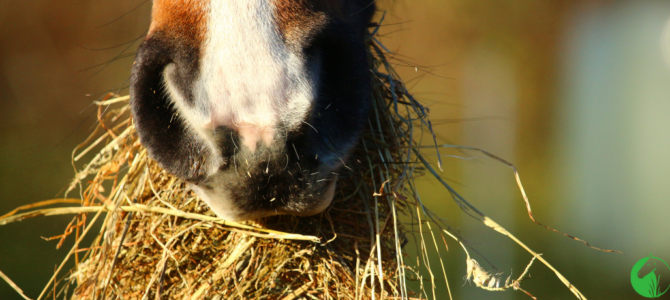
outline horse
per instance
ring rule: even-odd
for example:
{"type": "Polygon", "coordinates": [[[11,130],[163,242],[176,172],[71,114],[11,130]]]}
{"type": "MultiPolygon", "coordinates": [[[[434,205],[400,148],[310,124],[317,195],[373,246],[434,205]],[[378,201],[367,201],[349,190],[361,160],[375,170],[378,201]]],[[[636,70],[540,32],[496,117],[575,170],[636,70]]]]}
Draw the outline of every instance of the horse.
{"type": "Polygon", "coordinates": [[[357,144],[365,126],[371,106],[372,77],[369,66],[366,39],[375,9],[374,0],[154,0],[150,27],[147,36],[139,48],[132,68],[130,89],[131,109],[136,130],[149,155],[165,170],[183,180],[221,218],[233,221],[247,220],[282,214],[301,216],[315,215],[326,209],[334,197],[338,176],[357,144]]]}

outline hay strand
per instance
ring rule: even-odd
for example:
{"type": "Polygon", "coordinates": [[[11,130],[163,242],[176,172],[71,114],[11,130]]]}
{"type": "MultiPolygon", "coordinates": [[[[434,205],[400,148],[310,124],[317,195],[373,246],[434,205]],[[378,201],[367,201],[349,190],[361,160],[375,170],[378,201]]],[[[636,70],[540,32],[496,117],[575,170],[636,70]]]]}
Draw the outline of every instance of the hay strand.
{"type": "MultiPolygon", "coordinates": [[[[184,212],[179,210],[159,207],[152,207],[140,204],[136,204],[131,206],[124,206],[116,207],[109,205],[103,206],[70,207],[41,209],[19,214],[0,217],[0,225],[5,225],[10,223],[24,220],[30,218],[41,216],[49,216],[73,214],[79,214],[99,212],[113,212],[117,210],[128,212],[148,212],[195,220],[216,223],[228,227],[229,230],[243,229],[238,232],[268,238],[294,240],[311,241],[316,243],[320,242],[320,238],[313,236],[307,236],[282,232],[259,227],[256,227],[225,220],[220,218],[201,214],[184,212]]],[[[68,199],[69,201],[59,201],[59,203],[79,203],[82,201],[75,199],[68,199]]]]}
{"type": "Polygon", "coordinates": [[[18,287],[14,282],[1,271],[0,272],[0,278],[1,278],[11,286],[20,296],[27,300],[33,300],[24,294],[23,290],[18,287]]]}

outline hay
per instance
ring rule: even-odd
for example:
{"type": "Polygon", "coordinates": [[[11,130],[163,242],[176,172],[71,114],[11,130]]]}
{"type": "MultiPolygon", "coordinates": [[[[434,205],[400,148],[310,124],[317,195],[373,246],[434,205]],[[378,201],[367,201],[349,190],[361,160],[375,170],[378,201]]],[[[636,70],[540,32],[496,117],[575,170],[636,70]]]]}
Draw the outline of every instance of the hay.
{"type": "MultiPolygon", "coordinates": [[[[373,112],[359,147],[340,173],[338,189],[332,204],[324,213],[311,217],[276,216],[245,223],[230,222],[217,218],[201,200],[179,179],[167,173],[148,157],[138,138],[129,113],[128,96],[98,100],[98,127],[85,142],[73,152],[73,162],[96,153],[77,174],[65,195],[78,189],[80,199],[51,200],[20,208],[0,217],[0,225],[32,217],[60,214],[77,214],[60,238],[59,248],[67,237],[74,236],[76,242],[38,298],[49,297],[80,299],[426,299],[431,292],[435,300],[436,276],[428,258],[428,247],[439,249],[435,235],[444,233],[458,241],[467,253],[468,279],[479,287],[493,291],[522,290],[520,284],[535,258],[550,267],[578,299],[587,299],[546,261],[462,198],[441,179],[418,149],[429,147],[439,152],[426,109],[411,96],[385,56],[388,52],[374,37],[376,29],[369,38],[371,66],[374,77],[373,112]],[[463,210],[526,248],[532,256],[530,264],[518,279],[503,283],[500,274],[489,274],[470,256],[458,235],[421,203],[414,185],[414,173],[419,168],[425,168],[441,182],[463,210]],[[407,236],[419,231],[418,269],[413,269],[404,263],[403,247],[408,241],[407,236]],[[39,208],[53,203],[68,203],[79,202],[77,207],[39,208]],[[426,134],[435,143],[431,146],[420,146],[421,137],[414,134],[426,134]],[[82,249],[82,240],[94,231],[98,231],[90,245],[82,249]],[[407,280],[416,280],[421,284],[418,291],[408,289],[407,280]],[[64,265],[73,258],[76,266],[68,272],[63,272],[64,265]],[[401,221],[410,219],[412,228],[408,231],[401,221]],[[101,227],[93,226],[103,214],[101,227]],[[430,278],[423,278],[421,270],[428,271],[430,278]],[[18,214],[23,209],[35,210],[18,214]]],[[[445,268],[440,257],[442,275],[451,296],[445,268]]],[[[488,156],[513,166],[485,151],[488,156]]]]}

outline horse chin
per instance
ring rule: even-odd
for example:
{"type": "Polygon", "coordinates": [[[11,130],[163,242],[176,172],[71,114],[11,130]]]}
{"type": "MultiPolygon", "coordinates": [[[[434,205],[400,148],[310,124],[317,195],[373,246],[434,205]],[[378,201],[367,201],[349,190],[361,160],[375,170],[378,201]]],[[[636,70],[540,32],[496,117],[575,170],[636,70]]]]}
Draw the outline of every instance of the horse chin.
{"type": "Polygon", "coordinates": [[[312,216],[320,213],[324,211],[331,203],[334,197],[336,186],[337,179],[335,179],[329,185],[326,189],[326,191],[321,199],[309,207],[303,208],[298,209],[293,211],[287,210],[282,211],[281,214],[286,214],[304,217],[308,216],[312,216]]]}
{"type": "Polygon", "coordinates": [[[273,209],[267,209],[245,210],[235,204],[235,200],[230,197],[230,193],[221,187],[208,188],[193,184],[189,185],[192,190],[204,201],[219,218],[229,221],[243,221],[278,215],[290,215],[302,217],[312,216],[323,212],[331,203],[335,194],[337,178],[334,178],[330,184],[325,189],[325,191],[319,199],[303,199],[303,201],[293,201],[284,206],[273,209]]]}

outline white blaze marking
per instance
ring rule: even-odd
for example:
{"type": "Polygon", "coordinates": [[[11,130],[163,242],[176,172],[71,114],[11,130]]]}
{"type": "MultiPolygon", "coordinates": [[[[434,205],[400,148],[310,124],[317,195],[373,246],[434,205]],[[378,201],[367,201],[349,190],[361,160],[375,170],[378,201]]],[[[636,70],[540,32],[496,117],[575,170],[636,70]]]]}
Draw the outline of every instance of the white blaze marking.
{"type": "MultiPolygon", "coordinates": [[[[225,126],[237,130],[246,147],[254,151],[258,142],[263,142],[267,147],[276,139],[276,127],[296,128],[302,121],[314,96],[315,87],[311,85],[310,75],[302,57],[291,52],[283,42],[275,21],[275,5],[269,0],[211,0],[206,37],[200,64],[200,74],[193,84],[193,94],[195,98],[195,108],[188,107],[170,81],[166,80],[167,86],[176,106],[191,128],[209,142],[213,150],[217,153],[212,131],[219,126],[225,126]]],[[[165,74],[169,74],[173,68],[168,67],[165,74]]]]}

